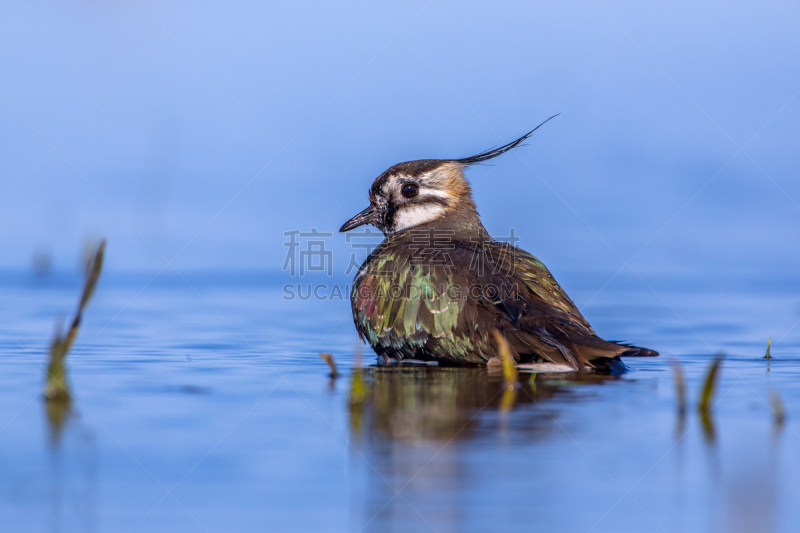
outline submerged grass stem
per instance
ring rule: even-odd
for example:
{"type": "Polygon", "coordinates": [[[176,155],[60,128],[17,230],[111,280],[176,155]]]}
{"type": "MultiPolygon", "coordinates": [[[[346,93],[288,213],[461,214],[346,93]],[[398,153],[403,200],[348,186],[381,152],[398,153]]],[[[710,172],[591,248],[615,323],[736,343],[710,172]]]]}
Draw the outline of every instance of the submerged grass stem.
{"type": "Polygon", "coordinates": [[[331,370],[330,378],[335,378],[339,375],[335,361],[332,354],[328,352],[320,352],[320,356],[329,366],[331,370]]]}
{"type": "Polygon", "coordinates": [[[675,382],[675,390],[678,414],[682,417],[686,415],[687,409],[686,391],[685,380],[682,368],[679,362],[675,359],[670,361],[673,369],[675,382]]]}
{"type": "Polygon", "coordinates": [[[774,424],[776,428],[781,428],[784,424],[786,420],[786,415],[783,403],[779,393],[774,388],[770,392],[770,405],[774,415],[774,424]]]}
{"type": "Polygon", "coordinates": [[[698,405],[698,409],[701,415],[705,415],[709,413],[711,409],[714,392],[716,387],[716,383],[720,370],[723,357],[721,354],[717,354],[709,369],[705,379],[701,394],[700,401],[698,405]]]}

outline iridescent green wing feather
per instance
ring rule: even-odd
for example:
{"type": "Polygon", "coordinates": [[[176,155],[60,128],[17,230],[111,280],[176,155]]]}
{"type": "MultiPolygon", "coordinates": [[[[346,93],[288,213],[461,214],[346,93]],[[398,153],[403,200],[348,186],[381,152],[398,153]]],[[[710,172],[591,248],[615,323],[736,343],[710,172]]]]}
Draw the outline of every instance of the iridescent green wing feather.
{"type": "Polygon", "coordinates": [[[462,316],[463,301],[447,290],[457,284],[451,269],[445,269],[440,265],[432,266],[400,247],[384,246],[371,256],[360,271],[353,288],[352,303],[356,326],[362,338],[367,338],[379,354],[382,347],[390,351],[400,351],[404,357],[432,356],[448,358],[460,362],[480,362],[482,359],[470,359],[466,356],[472,352],[472,345],[465,329],[462,335],[456,335],[457,324],[462,316]]]}

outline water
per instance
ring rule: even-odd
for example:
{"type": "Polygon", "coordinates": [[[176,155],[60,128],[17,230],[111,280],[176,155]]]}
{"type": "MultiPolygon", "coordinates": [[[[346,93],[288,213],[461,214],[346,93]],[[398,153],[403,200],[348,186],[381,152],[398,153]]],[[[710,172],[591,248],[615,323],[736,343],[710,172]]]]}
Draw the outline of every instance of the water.
{"type": "MultiPolygon", "coordinates": [[[[559,277],[599,333],[661,350],[663,357],[627,361],[631,371],[621,377],[523,376],[517,393],[506,393],[500,376],[484,369],[366,368],[356,401],[351,403],[352,367],[359,351],[347,301],[282,300],[281,280],[258,275],[104,275],[69,360],[72,403],[66,412],[48,407],[41,397],[47,345],[57,317],[73,311],[80,289],[80,277],[60,273],[44,280],[13,271],[0,276],[4,305],[0,313],[0,520],[4,531],[576,531],[798,531],[800,495],[800,331],[796,283],[791,273],[771,281],[653,276],[646,282],[623,274],[601,292],[602,276],[570,272],[559,277]],[[726,352],[710,425],[704,426],[693,410],[712,354],[726,352]],[[679,360],[686,375],[690,409],[683,425],[677,416],[671,356],[679,360]],[[789,417],[784,425],[776,425],[769,401],[771,391],[778,391],[789,417]],[[343,376],[332,381],[318,352],[333,351],[343,376]],[[772,361],[762,359],[769,335],[773,339],[772,361]]],[[[369,349],[362,350],[365,365],[375,361],[369,349]]]]}

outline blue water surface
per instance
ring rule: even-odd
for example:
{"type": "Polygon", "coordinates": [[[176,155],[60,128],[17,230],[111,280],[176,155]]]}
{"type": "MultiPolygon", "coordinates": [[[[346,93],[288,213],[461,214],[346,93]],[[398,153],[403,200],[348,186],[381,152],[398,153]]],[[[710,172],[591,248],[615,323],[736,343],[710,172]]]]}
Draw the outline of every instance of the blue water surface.
{"type": "Polygon", "coordinates": [[[796,531],[800,450],[796,413],[800,413],[800,317],[796,295],[760,283],[757,290],[719,291],[723,281],[661,280],[649,288],[624,274],[599,294],[580,285],[592,275],[567,274],[576,303],[590,300],[584,312],[602,335],[634,341],[662,352],[661,358],[628,360],[630,371],[621,377],[585,379],[562,375],[521,375],[521,385],[512,398],[505,394],[501,377],[484,369],[374,368],[374,355],[357,340],[347,301],[285,300],[281,284],[260,274],[207,273],[181,276],[167,270],[158,276],[110,274],[101,281],[68,364],[72,401],[66,413],[50,413],[42,395],[47,348],[55,317],[71,313],[81,286],[81,276],[61,273],[43,279],[17,272],[4,273],[0,373],[0,518],[7,531],[579,531],[796,531]],[[726,354],[710,423],[704,426],[694,412],[703,378],[716,352],[726,354]],[[683,422],[677,417],[673,363],[678,361],[686,377],[690,411],[683,422]],[[778,392],[788,416],[784,425],[776,424],[769,397],[778,392]],[[342,375],[334,381],[318,353],[332,351],[342,375]],[[366,367],[352,402],[353,365],[358,359],[366,367]],[[767,337],[772,337],[772,361],[763,360],[767,337]]]}

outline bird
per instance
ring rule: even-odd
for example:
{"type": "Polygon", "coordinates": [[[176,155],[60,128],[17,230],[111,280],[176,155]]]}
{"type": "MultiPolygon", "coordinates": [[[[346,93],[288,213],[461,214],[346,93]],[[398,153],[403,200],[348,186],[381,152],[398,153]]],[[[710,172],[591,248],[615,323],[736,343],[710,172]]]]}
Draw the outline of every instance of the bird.
{"type": "Polygon", "coordinates": [[[394,164],[375,179],[369,190],[369,206],[342,225],[342,233],[370,223],[385,235],[357,271],[350,295],[353,318],[358,333],[384,361],[400,362],[414,360],[452,366],[493,364],[501,352],[497,333],[504,337],[517,364],[556,364],[577,372],[618,373],[627,368],[619,357],[634,356],[657,356],[659,352],[599,337],[545,265],[533,255],[516,246],[492,238],[482,223],[465,172],[468,167],[494,159],[522,145],[552,116],[527,133],[505,145],[459,159],[424,159],[394,164]]]}

